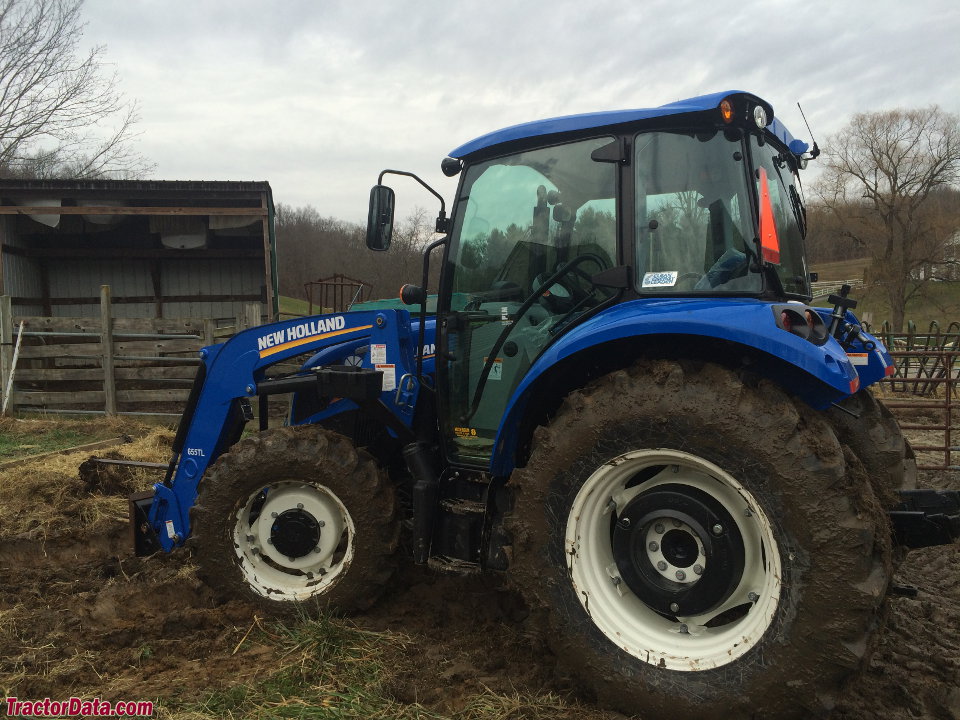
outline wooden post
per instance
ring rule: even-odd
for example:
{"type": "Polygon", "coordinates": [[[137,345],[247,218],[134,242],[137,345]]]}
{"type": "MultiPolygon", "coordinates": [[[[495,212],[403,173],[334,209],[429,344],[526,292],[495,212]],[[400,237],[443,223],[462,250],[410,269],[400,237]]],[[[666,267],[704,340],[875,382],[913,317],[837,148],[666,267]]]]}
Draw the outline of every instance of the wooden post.
{"type": "Polygon", "coordinates": [[[244,328],[250,328],[261,325],[261,307],[260,303],[246,303],[244,306],[244,328]]]}
{"type": "MultiPolygon", "coordinates": [[[[13,332],[12,297],[5,295],[0,298],[0,393],[6,387],[12,366],[13,346],[13,332]]],[[[13,402],[8,402],[8,409],[13,410],[13,402]]]]}
{"type": "Polygon", "coordinates": [[[115,377],[114,344],[110,285],[101,285],[101,339],[102,365],[104,376],[105,410],[107,416],[117,415],[117,399],[115,377]]]}
{"type": "Polygon", "coordinates": [[[216,321],[211,318],[203,319],[203,340],[204,346],[209,346],[215,344],[216,340],[215,339],[216,321]]]}

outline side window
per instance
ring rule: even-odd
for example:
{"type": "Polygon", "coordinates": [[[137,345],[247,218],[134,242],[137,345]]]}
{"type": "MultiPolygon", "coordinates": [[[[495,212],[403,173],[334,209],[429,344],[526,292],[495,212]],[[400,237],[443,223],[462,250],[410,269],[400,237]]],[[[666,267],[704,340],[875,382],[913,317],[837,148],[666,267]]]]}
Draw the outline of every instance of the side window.
{"type": "Polygon", "coordinates": [[[760,276],[750,270],[750,256],[756,252],[746,238],[752,238],[752,219],[742,210],[749,206],[742,147],[739,137],[728,137],[720,132],[709,131],[694,134],[657,132],[638,134],[635,144],[636,264],[638,271],[637,284],[642,292],[661,293],[729,292],[734,293],[754,292],[760,289],[760,276]]]}

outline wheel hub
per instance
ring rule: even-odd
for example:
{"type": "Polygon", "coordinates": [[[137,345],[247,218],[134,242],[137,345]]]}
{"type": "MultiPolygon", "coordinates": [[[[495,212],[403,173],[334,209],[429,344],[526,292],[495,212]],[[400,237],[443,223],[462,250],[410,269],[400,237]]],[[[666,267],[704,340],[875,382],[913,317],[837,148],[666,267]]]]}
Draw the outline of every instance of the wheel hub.
{"type": "Polygon", "coordinates": [[[722,504],[705,492],[689,485],[664,484],[637,495],[620,512],[613,527],[611,541],[614,561],[622,579],[633,593],[651,608],[666,615],[693,615],[707,612],[723,603],[738,585],[744,570],[744,544],[737,525],[722,504]]]}
{"type": "Polygon", "coordinates": [[[302,509],[291,509],[279,514],[272,525],[270,531],[270,539],[276,551],[289,558],[300,558],[313,551],[319,545],[321,530],[318,521],[308,512],[302,509]]]}

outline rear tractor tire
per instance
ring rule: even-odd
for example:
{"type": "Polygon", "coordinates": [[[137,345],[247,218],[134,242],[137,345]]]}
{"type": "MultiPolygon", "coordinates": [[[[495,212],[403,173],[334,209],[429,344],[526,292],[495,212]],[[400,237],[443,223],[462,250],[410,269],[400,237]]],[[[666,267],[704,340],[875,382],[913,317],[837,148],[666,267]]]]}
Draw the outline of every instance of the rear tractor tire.
{"type": "Polygon", "coordinates": [[[548,620],[548,636],[561,668],[606,704],[628,713],[675,719],[820,717],[828,712],[845,679],[867,661],[891,570],[883,513],[862,471],[847,472],[843,450],[822,416],[765,381],[747,387],[734,373],[717,366],[645,360],[570,395],[548,426],[537,430],[529,463],[511,478],[517,497],[508,523],[515,539],[510,572],[535,614],[548,620]]]}
{"type": "Polygon", "coordinates": [[[355,448],[347,438],[316,426],[296,426],[269,430],[242,440],[216,461],[201,483],[198,500],[191,512],[192,545],[202,579],[225,596],[244,598],[275,614],[289,614],[303,605],[346,613],[365,609],[374,603],[392,574],[399,532],[394,491],[385,474],[365,451],[355,448]]]}
{"type": "Polygon", "coordinates": [[[895,492],[904,489],[915,489],[917,485],[917,465],[913,450],[903,434],[896,419],[888,408],[867,389],[862,389],[839,404],[849,412],[835,407],[829,409],[826,414],[840,442],[848,446],[863,464],[877,496],[886,507],[892,507],[899,502],[895,492]]]}

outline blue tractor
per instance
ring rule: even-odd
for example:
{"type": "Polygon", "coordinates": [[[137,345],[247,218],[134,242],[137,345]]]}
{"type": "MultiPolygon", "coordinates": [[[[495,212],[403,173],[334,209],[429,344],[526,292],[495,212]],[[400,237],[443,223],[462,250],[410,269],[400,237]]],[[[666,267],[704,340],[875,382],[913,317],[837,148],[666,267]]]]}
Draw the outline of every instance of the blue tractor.
{"type": "Polygon", "coordinates": [[[653,718],[810,717],[828,712],[846,678],[864,664],[872,648],[900,548],[951,542],[960,524],[956,494],[913,490],[917,465],[891,414],[865,389],[894,371],[889,353],[858,323],[845,290],[831,299],[832,309],[813,307],[804,247],[805,215],[797,173],[818,151],[790,135],[766,100],[733,90],[652,108],[561,117],[506,128],[459,146],[441,165],[447,176],[461,176],[449,218],[441,197],[412,173],[386,170],[371,192],[367,245],[382,252],[390,245],[395,195],[382,181],[387,173],[415,179],[439,198],[438,240],[425,249],[422,286],[405,286],[399,301],[254,328],[202,351],[202,364],[180,425],[166,479],[131,503],[135,537],[141,554],[191,545],[203,577],[215,588],[280,612],[308,603],[347,612],[368,607],[391,579],[401,538],[414,561],[452,572],[506,571],[546,633],[560,667],[606,704],[653,718]],[[442,265],[435,308],[428,308],[426,280],[433,251],[442,265]],[[284,426],[269,427],[269,399],[278,394],[289,399],[284,426]],[[243,435],[255,415],[260,426],[243,435]]]}

